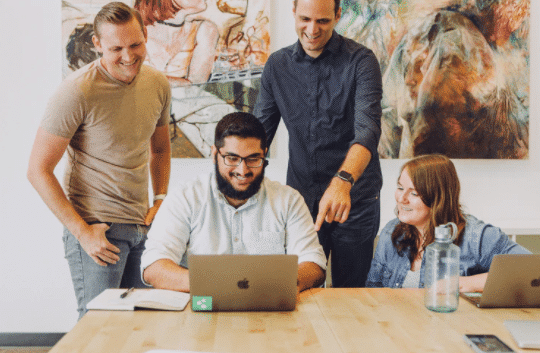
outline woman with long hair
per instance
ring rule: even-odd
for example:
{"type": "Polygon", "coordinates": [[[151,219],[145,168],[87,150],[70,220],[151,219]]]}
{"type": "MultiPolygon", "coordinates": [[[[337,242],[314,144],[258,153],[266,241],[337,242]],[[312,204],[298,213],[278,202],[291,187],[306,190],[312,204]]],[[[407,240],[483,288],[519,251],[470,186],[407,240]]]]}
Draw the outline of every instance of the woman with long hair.
{"type": "Polygon", "coordinates": [[[459,200],[460,194],[460,184],[454,164],[445,156],[436,154],[416,157],[404,164],[399,177],[395,194],[397,219],[390,221],[381,232],[366,284],[367,287],[392,287],[396,288],[409,287],[423,287],[425,262],[424,249],[435,240],[435,227],[450,222],[457,224],[458,236],[453,242],[461,248],[460,263],[460,279],[459,284],[461,292],[482,292],[493,257],[497,254],[527,254],[529,251],[511,240],[498,228],[480,221],[473,216],[464,214],[459,200]]]}

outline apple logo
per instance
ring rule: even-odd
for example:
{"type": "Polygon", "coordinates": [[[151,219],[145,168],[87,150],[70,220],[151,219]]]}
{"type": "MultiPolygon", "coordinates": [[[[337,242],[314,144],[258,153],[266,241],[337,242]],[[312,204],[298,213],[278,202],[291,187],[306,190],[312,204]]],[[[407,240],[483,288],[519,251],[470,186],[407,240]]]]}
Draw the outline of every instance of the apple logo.
{"type": "Polygon", "coordinates": [[[248,289],[249,287],[249,280],[248,282],[247,278],[243,278],[245,279],[238,281],[238,283],[237,284],[240,289],[248,289]]]}
{"type": "Polygon", "coordinates": [[[531,286],[534,287],[540,287],[540,278],[536,279],[533,279],[531,282],[531,286]]]}

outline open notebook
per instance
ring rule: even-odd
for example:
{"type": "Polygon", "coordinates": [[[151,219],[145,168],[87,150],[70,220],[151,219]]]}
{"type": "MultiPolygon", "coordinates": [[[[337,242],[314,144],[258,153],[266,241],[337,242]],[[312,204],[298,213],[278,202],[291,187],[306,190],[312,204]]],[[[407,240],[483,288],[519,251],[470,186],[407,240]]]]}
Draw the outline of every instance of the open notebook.
{"type": "Polygon", "coordinates": [[[107,289],[90,301],[87,305],[87,310],[125,310],[148,309],[160,310],[183,311],[189,301],[190,297],[189,293],[185,293],[167,290],[157,289],[136,289],[132,291],[125,297],[121,299],[121,294],[126,292],[126,289],[107,289]]]}

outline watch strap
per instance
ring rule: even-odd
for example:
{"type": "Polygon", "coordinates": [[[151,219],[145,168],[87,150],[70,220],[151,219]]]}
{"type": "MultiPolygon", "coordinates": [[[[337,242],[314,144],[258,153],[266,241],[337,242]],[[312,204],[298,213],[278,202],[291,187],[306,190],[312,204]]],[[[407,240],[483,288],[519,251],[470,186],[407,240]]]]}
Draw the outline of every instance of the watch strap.
{"type": "Polygon", "coordinates": [[[354,179],[351,174],[343,170],[336,172],[335,177],[336,177],[348,182],[352,185],[354,185],[355,182],[354,179]]]}
{"type": "Polygon", "coordinates": [[[153,199],[154,202],[158,200],[164,200],[167,194],[157,194],[159,195],[155,195],[153,199]]]}

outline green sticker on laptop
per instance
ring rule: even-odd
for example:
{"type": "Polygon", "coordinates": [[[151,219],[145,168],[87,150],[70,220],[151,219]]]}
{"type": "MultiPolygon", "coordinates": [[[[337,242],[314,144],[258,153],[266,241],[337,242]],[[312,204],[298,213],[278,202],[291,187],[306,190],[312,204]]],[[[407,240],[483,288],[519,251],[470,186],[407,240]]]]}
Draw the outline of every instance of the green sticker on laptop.
{"type": "Polygon", "coordinates": [[[193,296],[192,301],[192,309],[195,311],[211,311],[212,309],[212,297],[210,296],[193,296]]]}

